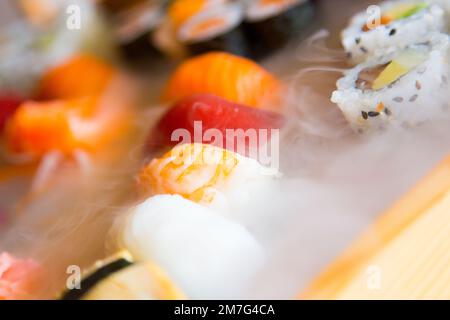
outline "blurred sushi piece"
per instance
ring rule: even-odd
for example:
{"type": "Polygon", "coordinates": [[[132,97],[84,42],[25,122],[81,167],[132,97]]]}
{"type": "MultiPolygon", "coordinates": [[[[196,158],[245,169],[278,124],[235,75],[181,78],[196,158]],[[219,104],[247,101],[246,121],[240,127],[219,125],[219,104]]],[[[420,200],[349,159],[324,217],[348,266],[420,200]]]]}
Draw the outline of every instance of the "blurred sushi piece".
{"type": "Polygon", "coordinates": [[[178,28],[177,35],[179,41],[186,46],[189,52],[194,55],[201,54],[211,51],[223,51],[242,56],[251,57],[250,49],[241,26],[243,21],[244,12],[242,6],[238,3],[225,3],[203,11],[193,16],[178,28]]]}
{"type": "Polygon", "coordinates": [[[181,129],[187,130],[192,138],[191,142],[210,144],[249,156],[249,148],[256,148],[260,145],[268,143],[271,139],[272,129],[281,129],[284,123],[284,117],[279,113],[253,108],[230,102],[217,96],[210,94],[198,94],[183,99],[177,103],[161,118],[151,136],[150,144],[158,146],[161,145],[174,145],[180,142],[172,137],[177,131],[181,129]],[[213,130],[217,130],[221,133],[221,137],[210,137],[206,136],[208,132],[213,130]],[[255,137],[254,141],[250,141],[249,137],[251,134],[255,137]]]}
{"type": "Polygon", "coordinates": [[[163,97],[164,101],[173,102],[194,94],[213,94],[233,102],[259,108],[267,108],[275,109],[280,108],[279,102],[281,87],[279,80],[273,75],[254,62],[245,58],[222,52],[211,52],[190,59],[180,65],[172,75],[164,91],[163,97]]]}
{"type": "Polygon", "coordinates": [[[155,44],[154,38],[158,27],[162,23],[164,11],[161,3],[157,1],[141,1],[137,3],[131,2],[128,6],[124,7],[113,15],[114,36],[120,48],[125,59],[130,63],[136,65],[147,63],[160,59],[163,54],[155,44]]]}
{"type": "Polygon", "coordinates": [[[117,75],[116,69],[110,65],[90,55],[77,55],[47,70],[43,75],[38,85],[37,94],[38,98],[46,100],[51,99],[72,99],[93,96],[98,96],[104,94],[114,79],[117,75]]]}
{"type": "MultiPolygon", "coordinates": [[[[394,52],[405,48],[410,45],[424,43],[428,41],[432,32],[445,32],[447,25],[444,10],[439,6],[434,4],[429,1],[405,0],[398,0],[396,1],[387,1],[380,4],[381,16],[379,19],[374,19],[368,12],[362,12],[356,15],[352,18],[348,27],[341,34],[343,45],[351,61],[356,64],[367,61],[368,59],[390,54],[394,52]]],[[[376,16],[376,12],[371,13],[376,16]]]]}
{"type": "Polygon", "coordinates": [[[127,218],[121,237],[123,246],[139,261],[153,261],[166,271],[169,276],[185,293],[189,299],[225,299],[235,298],[245,287],[262,265],[265,258],[264,250],[254,237],[242,226],[209,209],[176,195],[159,195],[151,198],[133,208],[127,218]]]}
{"type": "Polygon", "coordinates": [[[168,300],[183,299],[184,295],[179,291],[160,268],[150,262],[146,262],[136,263],[128,252],[123,252],[106,260],[97,262],[91,271],[86,272],[79,286],[65,292],[60,299],[65,300],[168,300]]]}
{"type": "Polygon", "coordinates": [[[279,175],[278,168],[270,168],[262,165],[255,160],[215,146],[195,143],[191,144],[187,143],[175,147],[161,158],[153,160],[143,168],[138,178],[138,185],[143,195],[176,194],[195,202],[237,216],[241,213],[245,213],[246,209],[255,204],[255,200],[270,194],[276,186],[276,182],[279,175]]]}
{"type": "Polygon", "coordinates": [[[6,126],[4,140],[6,152],[11,156],[33,161],[38,160],[50,153],[57,152],[62,155],[70,157],[74,156],[77,152],[95,153],[104,145],[111,141],[115,135],[120,134],[121,122],[127,120],[122,116],[126,113],[113,106],[102,106],[101,98],[95,97],[67,100],[56,100],[48,102],[26,102],[20,106],[8,121],[6,126]]]}
{"type": "Polygon", "coordinates": [[[0,21],[0,36],[2,40],[0,44],[0,92],[11,92],[27,97],[33,94],[39,79],[44,71],[78,53],[88,53],[109,60],[115,60],[116,52],[109,32],[104,21],[97,11],[92,1],[84,0],[22,0],[6,2],[6,8],[15,13],[14,18],[7,21],[0,21]],[[67,25],[68,21],[68,14],[66,10],[69,5],[73,5],[71,13],[75,14],[79,11],[82,16],[80,29],[76,23],[69,29],[67,25]]]}
{"type": "Polygon", "coordinates": [[[367,131],[381,129],[391,126],[402,127],[411,127],[419,125],[427,121],[441,117],[449,109],[449,79],[450,75],[449,60],[449,36],[442,34],[436,34],[428,39],[427,44],[413,45],[403,50],[360,65],[346,72],[345,76],[337,81],[337,89],[333,94],[331,100],[338,105],[353,128],[359,131],[367,131]]]}
{"type": "Polygon", "coordinates": [[[287,42],[300,34],[310,23],[314,15],[314,6],[312,2],[308,0],[248,0],[247,5],[244,27],[248,41],[251,45],[254,57],[258,58],[262,58],[270,54],[284,46],[287,42]]]}
{"type": "Polygon", "coordinates": [[[116,69],[110,65],[93,57],[85,55],[80,55],[72,58],[62,64],[48,70],[40,82],[37,95],[42,100],[36,101],[26,101],[19,106],[7,121],[3,141],[8,155],[19,155],[31,160],[40,159],[48,153],[57,152],[67,156],[72,155],[78,151],[94,152],[118,135],[126,125],[129,112],[126,103],[126,88],[116,69]],[[119,97],[113,91],[116,85],[121,85],[123,97],[119,97]]]}
{"type": "Polygon", "coordinates": [[[0,253],[0,300],[21,300],[32,299],[36,294],[39,289],[39,285],[42,285],[43,275],[42,270],[39,264],[33,260],[29,259],[19,259],[6,252],[0,253]]]}
{"type": "Polygon", "coordinates": [[[228,0],[173,0],[168,8],[167,13],[171,23],[175,31],[176,31],[185,23],[194,16],[202,12],[207,11],[213,8],[218,5],[224,4],[228,0]]]}

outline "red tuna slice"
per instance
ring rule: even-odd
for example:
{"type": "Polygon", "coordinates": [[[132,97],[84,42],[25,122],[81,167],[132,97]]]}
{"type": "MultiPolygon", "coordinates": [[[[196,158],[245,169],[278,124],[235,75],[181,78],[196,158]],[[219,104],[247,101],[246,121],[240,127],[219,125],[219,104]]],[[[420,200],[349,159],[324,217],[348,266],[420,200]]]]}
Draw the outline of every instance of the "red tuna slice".
{"type": "Polygon", "coordinates": [[[251,146],[259,146],[265,144],[269,141],[273,133],[273,129],[281,129],[284,123],[284,117],[278,113],[266,110],[254,108],[231,102],[217,96],[210,94],[198,94],[187,97],[175,104],[162,118],[157,125],[154,135],[151,139],[150,142],[171,146],[180,143],[190,143],[195,142],[199,143],[212,144],[239,153],[247,152],[251,146]],[[172,136],[177,129],[184,129],[182,134],[184,138],[184,133],[189,133],[190,141],[180,141],[180,138],[172,140],[172,136]],[[243,133],[256,138],[256,144],[254,138],[249,139],[239,134],[238,129],[243,133]],[[217,132],[221,136],[216,136],[217,132]]]}

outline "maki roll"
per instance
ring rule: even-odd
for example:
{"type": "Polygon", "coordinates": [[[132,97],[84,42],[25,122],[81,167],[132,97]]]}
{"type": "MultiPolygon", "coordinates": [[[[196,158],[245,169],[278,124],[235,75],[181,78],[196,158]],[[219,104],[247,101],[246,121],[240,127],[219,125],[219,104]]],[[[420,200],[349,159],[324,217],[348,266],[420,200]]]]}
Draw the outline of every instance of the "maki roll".
{"type": "Polygon", "coordinates": [[[243,56],[250,56],[250,52],[243,32],[241,26],[243,19],[243,11],[242,6],[237,3],[226,3],[201,12],[193,16],[178,29],[177,37],[180,42],[185,45],[190,53],[195,55],[211,51],[224,51],[243,56]]]}
{"type": "Polygon", "coordinates": [[[179,66],[169,80],[162,98],[170,103],[194,94],[213,94],[233,102],[259,108],[271,108],[275,109],[279,107],[278,102],[281,86],[280,81],[272,74],[254,62],[245,58],[222,52],[211,52],[189,59],[179,66]]]}
{"type": "Polygon", "coordinates": [[[116,14],[114,20],[114,25],[116,25],[115,36],[123,54],[126,60],[131,63],[137,63],[148,62],[153,59],[160,58],[162,55],[158,48],[154,45],[154,36],[157,28],[162,21],[163,17],[163,9],[161,5],[150,2],[144,2],[130,6],[116,14]]]}
{"type": "Polygon", "coordinates": [[[265,258],[265,253],[262,247],[246,228],[234,221],[230,220],[214,211],[176,195],[160,195],[148,199],[131,210],[120,237],[123,246],[139,261],[153,261],[165,270],[169,276],[183,291],[191,299],[225,299],[234,298],[239,293],[262,266],[265,258]]]}
{"type": "Polygon", "coordinates": [[[159,299],[164,300],[184,299],[183,295],[173,284],[159,267],[150,262],[134,262],[132,256],[127,252],[121,252],[121,253],[106,260],[102,261],[98,261],[92,271],[87,272],[78,287],[67,291],[61,297],[62,300],[155,300],[159,299]]]}
{"type": "Polygon", "coordinates": [[[247,6],[244,25],[248,40],[252,45],[253,54],[256,58],[260,58],[280,48],[305,28],[310,22],[314,13],[314,7],[310,0],[249,0],[247,6]]]}
{"type": "Polygon", "coordinates": [[[439,116],[449,108],[449,36],[442,34],[435,34],[427,44],[414,45],[397,52],[360,65],[346,73],[344,77],[337,82],[337,89],[332,96],[332,101],[337,103],[347,119],[353,127],[359,131],[384,128],[389,125],[406,127],[415,126],[439,116]]]}
{"type": "Polygon", "coordinates": [[[399,1],[388,1],[380,4],[381,16],[378,20],[371,21],[371,17],[367,12],[362,12],[353,17],[348,27],[343,31],[341,36],[343,45],[351,61],[356,64],[366,61],[370,58],[377,57],[388,54],[400,49],[403,49],[409,45],[422,43],[428,41],[432,32],[440,32],[446,30],[446,22],[444,10],[439,6],[427,1],[403,0],[399,1]]]}
{"type": "Polygon", "coordinates": [[[208,207],[219,209],[224,212],[230,212],[234,215],[245,213],[247,208],[253,204],[255,199],[268,195],[272,192],[279,174],[277,168],[269,168],[261,165],[258,161],[215,146],[196,143],[191,144],[187,143],[177,146],[160,158],[152,161],[142,169],[138,179],[140,190],[144,195],[177,194],[185,198],[208,207]]]}

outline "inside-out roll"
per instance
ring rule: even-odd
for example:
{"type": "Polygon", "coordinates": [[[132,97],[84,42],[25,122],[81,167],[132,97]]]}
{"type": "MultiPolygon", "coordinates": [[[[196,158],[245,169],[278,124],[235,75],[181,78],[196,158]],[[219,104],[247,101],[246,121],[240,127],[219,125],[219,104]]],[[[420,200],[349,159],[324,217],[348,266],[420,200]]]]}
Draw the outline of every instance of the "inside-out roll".
{"type": "Polygon", "coordinates": [[[383,128],[390,125],[411,127],[436,118],[446,112],[449,107],[449,36],[445,34],[434,34],[425,44],[413,45],[405,49],[362,64],[346,72],[345,76],[337,81],[337,89],[333,94],[331,100],[339,105],[346,118],[355,129],[361,131],[383,128]]]}
{"type": "Polygon", "coordinates": [[[356,64],[367,61],[368,59],[388,54],[404,48],[412,44],[422,43],[428,41],[431,32],[444,32],[447,28],[446,16],[442,7],[431,1],[403,0],[399,1],[387,1],[382,3],[378,6],[371,6],[366,11],[358,13],[352,18],[348,27],[344,29],[341,35],[343,45],[351,61],[356,64]]]}

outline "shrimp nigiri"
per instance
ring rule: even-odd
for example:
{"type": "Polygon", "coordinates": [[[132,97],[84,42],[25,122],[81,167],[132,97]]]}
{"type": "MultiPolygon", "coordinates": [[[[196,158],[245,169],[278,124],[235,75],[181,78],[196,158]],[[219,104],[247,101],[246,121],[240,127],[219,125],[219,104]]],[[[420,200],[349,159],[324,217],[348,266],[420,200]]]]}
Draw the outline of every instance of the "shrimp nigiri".
{"type": "Polygon", "coordinates": [[[177,129],[184,129],[188,131],[194,142],[201,143],[210,143],[220,147],[223,147],[238,153],[240,149],[246,152],[253,142],[258,146],[263,142],[258,135],[259,130],[267,130],[266,138],[271,139],[271,129],[280,129],[283,125],[284,119],[281,114],[265,110],[253,108],[230,102],[217,96],[210,94],[198,94],[186,98],[180,101],[171,108],[161,119],[157,125],[155,130],[152,134],[153,141],[157,144],[161,143],[165,145],[175,145],[179,141],[173,141],[172,136],[177,129]],[[240,137],[236,135],[230,136],[230,130],[234,130],[231,132],[254,130],[256,134],[255,137],[257,141],[249,141],[244,135],[240,137]],[[211,128],[220,131],[222,138],[217,141],[212,141],[205,135],[211,128]],[[197,133],[196,122],[201,124],[201,132],[197,133]]]}
{"type": "Polygon", "coordinates": [[[278,175],[277,170],[269,170],[253,159],[247,158],[230,151],[210,145],[194,143],[179,145],[170,151],[160,159],[155,159],[144,167],[138,178],[138,184],[142,193],[146,195],[167,194],[178,194],[189,200],[208,206],[214,207],[222,210],[233,209],[239,210],[247,205],[264,192],[270,192],[274,180],[278,175]]]}
{"type": "Polygon", "coordinates": [[[24,260],[18,259],[5,252],[0,254],[0,300],[20,300],[32,298],[34,292],[37,288],[42,274],[42,269],[38,263],[30,259],[24,260]]]}
{"type": "Polygon", "coordinates": [[[279,80],[273,75],[254,62],[245,58],[222,52],[211,52],[191,59],[183,63],[175,72],[170,79],[165,90],[163,97],[165,101],[175,101],[194,94],[201,94],[208,93],[217,95],[232,102],[260,108],[269,108],[274,109],[279,108],[279,95],[281,86],[279,80]]]}

